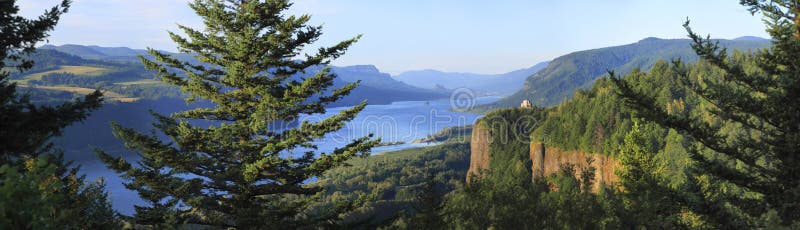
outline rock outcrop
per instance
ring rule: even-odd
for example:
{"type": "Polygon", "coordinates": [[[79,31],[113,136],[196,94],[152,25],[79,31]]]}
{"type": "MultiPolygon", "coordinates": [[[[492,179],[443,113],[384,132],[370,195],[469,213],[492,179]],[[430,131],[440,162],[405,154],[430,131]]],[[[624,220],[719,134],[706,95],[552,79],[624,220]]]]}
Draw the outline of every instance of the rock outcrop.
{"type": "MultiPolygon", "coordinates": [[[[591,157],[593,160],[592,165],[595,169],[595,186],[598,187],[602,184],[609,184],[619,180],[614,171],[620,165],[613,157],[605,155],[589,153],[575,150],[571,151],[563,151],[555,147],[545,147],[542,142],[534,142],[530,144],[531,173],[534,179],[546,177],[551,174],[559,172],[562,164],[574,164],[579,174],[581,169],[587,166],[587,159],[591,157]]],[[[472,175],[480,177],[481,170],[488,169],[491,158],[490,149],[490,144],[492,140],[492,136],[489,129],[480,124],[476,124],[473,129],[471,140],[470,166],[467,177],[468,182],[472,175]]]]}
{"type": "Polygon", "coordinates": [[[490,154],[489,154],[491,139],[490,130],[479,123],[477,123],[473,126],[470,145],[470,166],[468,170],[467,177],[467,182],[469,182],[472,175],[480,177],[480,171],[489,167],[490,154]]]}
{"type": "Polygon", "coordinates": [[[535,142],[530,145],[531,153],[531,159],[533,163],[532,168],[534,180],[537,178],[559,172],[561,165],[569,163],[575,165],[577,169],[587,167],[587,159],[591,157],[593,161],[591,165],[595,168],[595,182],[596,188],[601,184],[609,184],[617,181],[618,178],[614,171],[619,165],[615,158],[605,155],[588,153],[576,150],[570,151],[563,151],[554,147],[545,147],[542,142],[535,142]]]}

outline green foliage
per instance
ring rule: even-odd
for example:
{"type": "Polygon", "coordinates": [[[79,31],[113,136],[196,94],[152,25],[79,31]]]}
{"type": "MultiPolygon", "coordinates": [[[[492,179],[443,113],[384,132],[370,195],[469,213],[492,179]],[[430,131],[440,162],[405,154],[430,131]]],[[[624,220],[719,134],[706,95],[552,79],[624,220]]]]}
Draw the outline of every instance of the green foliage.
{"type": "Polygon", "coordinates": [[[790,225],[800,218],[800,168],[797,163],[800,138],[799,120],[797,115],[800,108],[797,97],[800,93],[797,61],[800,56],[800,31],[796,15],[800,9],[794,1],[764,1],[749,0],[741,2],[753,12],[763,12],[766,18],[767,30],[773,38],[772,47],[747,55],[729,55],[717,42],[699,37],[685,24],[693,43],[692,48],[701,58],[711,64],[719,76],[715,78],[689,71],[680,63],[673,64],[673,69],[691,92],[700,98],[706,112],[702,114],[672,114],[660,107],[654,106],[656,98],[644,90],[631,86],[629,81],[614,79],[627,103],[645,117],[664,126],[678,130],[700,146],[689,153],[696,165],[693,169],[697,178],[690,178],[698,183],[694,192],[707,194],[688,207],[706,217],[716,226],[740,227],[745,226],[759,226],[754,220],[774,210],[780,218],[783,225],[790,225]]]}
{"type": "MultiPolygon", "coordinates": [[[[24,95],[16,95],[16,85],[8,82],[9,72],[3,70],[0,74],[0,163],[8,163],[14,159],[20,157],[34,155],[50,150],[51,146],[48,141],[51,137],[59,135],[64,127],[74,122],[82,120],[88,115],[88,111],[98,108],[102,100],[99,92],[87,95],[84,99],[66,103],[54,107],[44,106],[37,106],[31,103],[28,97],[24,95]]],[[[20,72],[29,69],[33,66],[33,62],[25,58],[26,54],[33,52],[35,44],[45,38],[47,34],[55,25],[61,14],[65,12],[69,5],[69,1],[65,1],[49,10],[38,19],[32,20],[17,16],[18,8],[14,1],[2,1],[0,5],[0,19],[4,22],[0,27],[0,69],[13,67],[20,72]],[[7,61],[14,64],[10,66],[7,61]]]]}
{"type": "Polygon", "coordinates": [[[682,222],[689,222],[681,218],[682,211],[680,205],[681,201],[677,199],[676,192],[671,188],[665,176],[668,169],[665,164],[657,159],[655,148],[645,135],[646,131],[658,128],[653,124],[641,125],[636,121],[629,133],[625,136],[624,143],[619,149],[618,159],[621,167],[617,172],[619,179],[619,185],[623,191],[621,194],[622,204],[627,211],[627,215],[624,221],[628,226],[640,226],[648,229],[655,228],[683,228],[682,222]]]}
{"type": "MultiPolygon", "coordinates": [[[[135,55],[142,55],[150,60],[156,58],[143,50],[135,50],[124,47],[110,48],[92,46],[70,45],[54,46],[46,45],[26,57],[37,62],[36,66],[25,72],[12,72],[10,78],[28,85],[69,86],[107,90],[130,97],[155,100],[165,98],[186,98],[180,92],[180,88],[173,85],[157,84],[135,84],[135,82],[145,82],[152,83],[154,71],[147,71],[135,55]]],[[[329,104],[329,106],[350,106],[359,104],[364,100],[369,100],[370,104],[387,104],[395,101],[414,100],[427,100],[447,97],[446,93],[433,90],[417,88],[395,80],[389,74],[383,73],[373,66],[352,66],[342,67],[330,66],[330,71],[338,76],[333,82],[331,89],[340,88],[352,82],[360,82],[358,87],[351,91],[349,95],[329,104]]],[[[304,73],[295,74],[285,81],[298,81],[325,69],[325,64],[306,68],[304,73]]],[[[165,53],[182,62],[187,62],[194,65],[203,65],[189,53],[165,53]]],[[[36,101],[64,101],[63,97],[40,94],[36,101]]],[[[177,76],[186,77],[179,70],[177,76]]]]}
{"type": "MultiPolygon", "coordinates": [[[[532,134],[532,139],[542,139],[547,145],[557,147],[563,150],[580,150],[585,152],[615,155],[622,144],[625,136],[631,129],[631,120],[638,116],[635,111],[624,106],[624,99],[615,93],[616,87],[612,82],[604,78],[598,80],[590,90],[578,90],[571,99],[563,102],[557,106],[549,109],[547,119],[538,123],[536,129],[532,134]]],[[[684,89],[667,62],[659,61],[646,74],[636,69],[626,77],[633,86],[647,91],[659,99],[655,100],[656,106],[667,107],[671,112],[680,113],[690,113],[693,109],[693,100],[697,99],[686,94],[684,89]]],[[[666,145],[666,137],[668,130],[661,128],[654,128],[645,134],[653,149],[659,149],[666,145]]],[[[672,146],[678,148],[672,153],[681,155],[681,143],[673,143],[672,146]]],[[[694,68],[702,72],[705,65],[701,64],[694,68]]]]}
{"type": "MultiPolygon", "coordinates": [[[[449,229],[537,229],[541,228],[560,229],[618,229],[623,227],[621,220],[623,211],[618,198],[613,191],[603,187],[599,193],[591,193],[584,184],[593,184],[591,180],[580,179],[576,177],[577,170],[574,165],[563,165],[560,173],[551,175],[546,182],[540,181],[524,186],[511,186],[505,182],[497,183],[491,175],[494,171],[488,170],[485,179],[475,180],[448,196],[443,213],[449,229]]],[[[594,168],[581,168],[580,174],[592,173],[594,168]]]]}
{"type": "MultiPolygon", "coordinates": [[[[90,60],[86,60],[76,56],[52,50],[43,49],[39,49],[21,56],[24,58],[33,61],[37,64],[30,67],[31,68],[23,72],[21,71],[13,71],[10,75],[10,79],[22,79],[26,76],[45,72],[57,70],[62,66],[81,66],[85,65],[94,66],[114,66],[114,64],[106,62],[90,60]]],[[[13,63],[20,63],[20,61],[8,60],[13,63]]]]}
{"type": "Polygon", "coordinates": [[[71,101],[84,96],[76,93],[65,91],[54,90],[33,88],[17,88],[20,89],[19,94],[26,96],[30,103],[36,105],[41,105],[56,106],[62,104],[66,101],[71,101]]]}
{"type": "Polygon", "coordinates": [[[439,198],[461,184],[469,167],[469,143],[455,142],[430,147],[409,149],[361,158],[352,159],[347,162],[350,166],[332,169],[319,178],[318,184],[325,188],[326,196],[315,205],[324,208],[336,202],[356,200],[366,196],[374,196],[373,200],[367,202],[365,206],[346,214],[344,221],[350,223],[365,222],[366,226],[380,225],[390,223],[395,227],[399,228],[403,225],[417,226],[415,222],[418,217],[430,216],[436,213],[431,211],[439,198]],[[392,223],[399,215],[403,216],[392,223]],[[427,210],[426,212],[420,213],[420,210],[427,210]]]}
{"type": "Polygon", "coordinates": [[[105,185],[102,180],[87,184],[84,177],[77,174],[78,168],[64,164],[60,155],[46,155],[14,164],[3,164],[0,168],[0,175],[2,179],[0,186],[0,228],[7,229],[120,229],[122,225],[108,200],[105,190],[105,185]]]}
{"type": "Polygon", "coordinates": [[[306,55],[304,60],[295,59],[305,46],[319,39],[321,27],[307,26],[310,16],[286,16],[282,14],[292,5],[287,1],[251,1],[231,2],[219,0],[197,0],[189,5],[203,20],[205,28],[198,30],[179,25],[187,38],[170,32],[171,39],[177,43],[181,52],[192,53],[202,65],[182,61],[152,49],[148,50],[153,59],[139,57],[147,69],[156,71],[159,79],[168,84],[177,86],[189,96],[188,101],[200,99],[210,101],[214,106],[197,108],[164,116],[156,114],[155,127],[171,139],[169,144],[154,135],[147,135],[114,124],[114,134],[125,142],[127,147],[140,153],[142,157],[137,167],[121,158],[97,151],[106,165],[128,179],[127,187],[134,190],[151,203],[150,207],[137,209],[138,220],[168,220],[162,210],[176,211],[181,222],[223,227],[250,228],[268,227],[289,228],[332,224],[341,210],[349,209],[352,204],[346,203],[318,213],[303,213],[311,202],[319,198],[321,187],[306,183],[310,179],[321,176],[328,170],[342,165],[351,158],[366,155],[380,140],[366,135],[328,153],[317,153],[313,140],[340,129],[366,106],[365,101],[317,123],[304,122],[296,128],[281,130],[271,126],[276,122],[296,120],[301,114],[323,114],[328,105],[349,94],[358,84],[354,83],[330,90],[336,77],[328,68],[302,78],[293,78],[310,67],[324,65],[342,55],[358,38],[343,41],[331,47],[319,48],[316,54],[306,55]],[[217,124],[209,126],[198,126],[189,121],[209,121],[217,124]]]}
{"type": "Polygon", "coordinates": [[[105,89],[128,96],[143,99],[155,100],[166,99],[180,99],[185,98],[185,94],[181,93],[180,88],[173,85],[162,84],[148,84],[120,85],[116,84],[95,86],[97,88],[105,89]]]}
{"type": "Polygon", "coordinates": [[[88,112],[98,108],[102,100],[98,91],[81,99],[53,106],[32,105],[27,95],[17,95],[16,85],[8,82],[9,72],[5,71],[7,67],[12,67],[21,72],[32,68],[34,63],[25,57],[34,50],[34,44],[43,40],[69,6],[70,2],[65,0],[34,20],[17,16],[18,8],[15,1],[0,1],[0,54],[0,103],[0,229],[116,229],[122,227],[116,213],[110,206],[102,181],[94,183],[86,183],[84,176],[77,176],[78,168],[64,162],[61,154],[52,148],[51,138],[60,135],[63,129],[70,124],[88,117],[88,112]]]}
{"type": "Polygon", "coordinates": [[[471,125],[464,126],[447,127],[433,134],[429,135],[424,138],[419,139],[414,141],[425,142],[443,142],[447,141],[462,142],[468,142],[471,137],[473,126],[471,125]]]}
{"type": "Polygon", "coordinates": [[[448,196],[444,209],[439,212],[445,219],[447,228],[466,229],[532,229],[545,227],[559,229],[620,228],[624,210],[613,191],[601,185],[600,193],[593,193],[595,168],[591,167],[577,169],[574,165],[564,164],[560,173],[552,175],[545,180],[532,181],[530,153],[531,133],[541,121],[545,119],[549,109],[533,108],[527,109],[519,108],[493,111],[480,120],[477,124],[488,128],[492,138],[489,144],[490,157],[489,168],[477,179],[472,180],[468,186],[461,186],[448,196]]]}
{"type": "Polygon", "coordinates": [[[149,73],[134,67],[129,67],[127,68],[116,68],[106,73],[99,73],[95,75],[85,76],[73,73],[63,72],[50,73],[42,76],[41,80],[35,81],[32,80],[27,83],[31,84],[52,85],[68,85],[82,87],[91,87],[100,82],[120,82],[147,79],[145,75],[149,73]]]}
{"type": "MultiPolygon", "coordinates": [[[[611,70],[621,73],[630,73],[637,69],[647,71],[661,60],[668,60],[679,58],[688,62],[694,62],[699,60],[690,47],[691,41],[684,39],[669,39],[647,38],[633,44],[589,50],[571,53],[557,58],[550,62],[547,67],[531,76],[526,81],[522,89],[514,94],[492,104],[480,108],[504,108],[517,106],[523,100],[527,99],[536,105],[543,106],[557,105],[579,89],[587,89],[592,87],[596,80],[605,76],[607,71],[611,70]]],[[[769,46],[769,41],[750,41],[720,40],[722,45],[731,49],[738,49],[743,51],[752,50],[769,46]]]]}
{"type": "Polygon", "coordinates": [[[544,110],[539,108],[516,108],[497,110],[489,113],[477,122],[490,130],[491,140],[489,144],[489,153],[490,155],[489,168],[493,169],[491,176],[494,180],[511,185],[521,186],[529,184],[532,181],[530,153],[530,134],[536,126],[539,121],[543,119],[544,110]]]}
{"type": "Polygon", "coordinates": [[[416,229],[430,228],[431,229],[439,229],[445,227],[444,222],[439,214],[443,207],[442,195],[437,190],[437,183],[435,179],[435,175],[429,172],[422,187],[417,190],[416,200],[417,204],[414,208],[416,213],[409,223],[413,223],[409,227],[416,229]]]}
{"type": "Polygon", "coordinates": [[[620,106],[621,100],[613,93],[608,81],[602,79],[597,81],[594,87],[588,91],[580,90],[574,94],[573,98],[550,110],[546,120],[539,122],[531,138],[535,140],[543,140],[549,146],[554,146],[566,150],[581,150],[585,152],[600,153],[613,155],[615,146],[622,142],[623,135],[630,127],[630,121],[631,113],[620,106]]]}

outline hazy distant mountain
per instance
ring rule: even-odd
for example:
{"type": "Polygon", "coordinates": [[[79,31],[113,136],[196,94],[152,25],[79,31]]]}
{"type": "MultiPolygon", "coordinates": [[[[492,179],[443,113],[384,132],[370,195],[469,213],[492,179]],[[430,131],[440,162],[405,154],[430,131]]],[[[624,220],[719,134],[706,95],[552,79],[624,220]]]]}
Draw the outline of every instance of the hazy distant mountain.
{"type": "Polygon", "coordinates": [[[368,86],[378,88],[382,88],[406,91],[411,92],[432,92],[432,90],[419,88],[399,81],[391,77],[390,74],[381,72],[373,65],[355,65],[357,66],[332,67],[333,72],[336,73],[338,78],[344,81],[349,82],[361,81],[361,86],[368,86]]]}
{"type": "MultiPolygon", "coordinates": [[[[152,74],[146,74],[136,55],[143,55],[148,56],[145,50],[135,49],[124,47],[107,47],[76,45],[62,45],[58,46],[46,45],[41,47],[34,58],[39,68],[23,74],[33,74],[37,72],[52,71],[59,72],[62,66],[82,66],[103,67],[106,71],[105,75],[86,77],[79,86],[89,88],[101,80],[113,84],[130,84],[137,79],[130,79],[129,74],[119,77],[111,74],[120,73],[120,69],[138,70],[136,75],[146,76],[140,80],[152,79],[152,74]]],[[[428,100],[448,97],[446,91],[418,88],[393,79],[389,74],[380,72],[374,65],[357,65],[357,66],[331,67],[333,72],[338,76],[334,82],[334,87],[341,87],[348,83],[360,81],[360,85],[348,96],[333,105],[336,106],[357,104],[364,100],[368,100],[372,104],[383,104],[405,100],[428,100]]],[[[180,53],[169,53],[173,56],[185,61],[196,62],[190,54],[180,53]]],[[[310,75],[318,71],[323,67],[313,67],[305,71],[310,75]]],[[[77,80],[61,79],[58,83],[69,82],[78,82],[77,80]]],[[[73,78],[81,78],[81,74],[76,74],[73,78]]],[[[37,81],[38,84],[47,84],[47,82],[37,81]]],[[[148,87],[143,84],[136,87],[148,87]]],[[[17,76],[22,80],[25,76],[17,76]]]]}
{"type": "MultiPolygon", "coordinates": [[[[93,45],[84,45],[66,44],[57,46],[51,45],[45,45],[38,48],[40,49],[53,50],[77,56],[84,59],[110,61],[133,62],[139,62],[137,55],[150,56],[145,49],[134,49],[126,47],[104,47],[93,45]]],[[[187,61],[191,61],[191,55],[182,53],[176,53],[166,52],[181,60],[187,61]]]]}
{"type": "MultiPolygon", "coordinates": [[[[699,59],[690,46],[691,41],[687,39],[660,39],[651,37],[632,44],[574,52],[557,58],[550,62],[547,67],[527,78],[521,90],[493,104],[481,107],[485,109],[518,106],[522,100],[527,99],[538,105],[548,106],[556,104],[571,96],[578,89],[587,89],[591,87],[596,79],[605,76],[608,70],[613,70],[620,74],[626,74],[636,68],[646,71],[659,60],[672,60],[679,57],[685,62],[695,62],[699,59]]],[[[726,47],[730,50],[737,49],[741,51],[745,51],[768,47],[771,41],[765,39],[754,39],[758,37],[744,37],[736,40],[720,40],[720,45],[726,47]]]]}
{"type": "Polygon", "coordinates": [[[420,88],[403,83],[394,79],[387,73],[380,72],[374,65],[357,65],[356,66],[336,67],[332,67],[332,71],[337,75],[337,83],[333,83],[335,87],[344,85],[346,83],[360,81],[360,85],[347,97],[340,103],[351,104],[359,102],[366,99],[372,104],[385,104],[393,101],[412,100],[429,100],[433,99],[444,98],[448,96],[447,92],[439,90],[427,89],[420,88]]]}
{"type": "Polygon", "coordinates": [[[122,56],[134,56],[142,54],[146,54],[146,50],[136,50],[126,47],[101,47],[92,45],[88,46],[69,44],[57,46],[51,45],[44,45],[38,49],[50,49],[59,51],[65,53],[74,55],[86,59],[101,59],[109,57],[122,56]]]}
{"type": "Polygon", "coordinates": [[[548,62],[546,61],[537,64],[531,67],[501,74],[484,74],[462,73],[444,72],[436,70],[428,70],[410,71],[404,72],[394,77],[394,78],[414,86],[432,89],[440,86],[448,89],[465,88],[469,88],[477,92],[488,94],[501,95],[507,95],[515,92],[522,88],[524,82],[527,77],[544,68],[548,62]]]}
{"type": "Polygon", "coordinates": [[[769,39],[759,37],[755,36],[744,36],[740,37],[733,39],[735,41],[769,41],[769,39]]]}

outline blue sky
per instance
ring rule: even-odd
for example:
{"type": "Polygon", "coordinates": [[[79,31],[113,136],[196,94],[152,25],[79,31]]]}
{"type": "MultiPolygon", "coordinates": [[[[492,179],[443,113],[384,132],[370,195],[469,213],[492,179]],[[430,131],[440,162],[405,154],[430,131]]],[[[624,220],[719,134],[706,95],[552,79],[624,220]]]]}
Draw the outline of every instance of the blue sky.
{"type": "MultiPolygon", "coordinates": [[[[322,24],[324,33],[318,44],[327,46],[362,33],[364,37],[347,54],[333,63],[339,65],[373,64],[383,71],[395,74],[408,70],[435,69],[454,72],[501,73],[523,68],[575,51],[632,43],[646,37],[673,38],[685,38],[686,32],[681,26],[684,19],[690,18],[694,31],[717,38],[734,38],[747,35],[767,37],[759,15],[753,16],[734,0],[624,0],[588,1],[568,0],[548,1],[542,0],[498,1],[470,0],[297,0],[289,14],[313,14],[312,24],[322,24]]],[[[187,0],[75,0],[69,13],[65,15],[49,39],[51,44],[76,44],[141,48],[150,47],[173,51],[176,47],[168,38],[166,31],[175,31],[178,23],[199,28],[201,22],[186,5],[187,0]]],[[[23,15],[34,16],[40,14],[46,7],[56,4],[59,0],[18,0],[23,15]]]]}

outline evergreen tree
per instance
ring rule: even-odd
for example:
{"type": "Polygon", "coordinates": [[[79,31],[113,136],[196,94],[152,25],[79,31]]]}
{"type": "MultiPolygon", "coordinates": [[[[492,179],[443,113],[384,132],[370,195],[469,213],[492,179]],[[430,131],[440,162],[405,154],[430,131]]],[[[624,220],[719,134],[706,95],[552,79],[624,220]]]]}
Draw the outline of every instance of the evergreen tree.
{"type": "Polygon", "coordinates": [[[689,36],[694,42],[692,46],[700,58],[724,71],[723,79],[705,79],[700,76],[692,76],[681,68],[677,68],[683,81],[693,93],[712,105],[711,114],[722,122],[711,122],[707,119],[669,113],[654,104],[655,99],[631,87],[629,82],[611,77],[620,89],[620,93],[634,109],[638,110],[643,116],[664,126],[678,130],[700,144],[702,148],[691,153],[696,164],[693,168],[698,176],[732,185],[744,190],[744,194],[723,194],[713,199],[707,199],[690,206],[694,211],[705,215],[718,224],[725,225],[737,221],[735,214],[741,212],[750,217],[757,217],[770,210],[776,211],[784,225],[800,219],[800,172],[800,114],[800,34],[800,4],[795,0],[741,0],[742,4],[748,7],[752,13],[762,12],[766,17],[767,31],[773,39],[773,45],[770,49],[760,50],[751,56],[758,68],[748,68],[744,62],[729,57],[725,49],[721,49],[715,41],[697,35],[686,25],[689,36]],[[727,134],[719,124],[735,123],[754,135],[727,134]],[[726,211],[725,206],[735,207],[734,211],[726,211]],[[710,150],[716,154],[705,154],[703,150],[710,150]]]}
{"type": "Polygon", "coordinates": [[[78,175],[78,168],[63,160],[62,153],[55,149],[50,141],[52,137],[60,135],[65,127],[87,117],[89,112],[99,107],[102,101],[101,94],[97,91],[81,99],[61,104],[55,107],[35,105],[30,102],[27,95],[19,95],[16,90],[16,84],[8,81],[10,71],[22,72],[31,69],[35,63],[26,57],[35,52],[34,45],[46,38],[61,16],[70,7],[70,1],[66,0],[48,10],[36,19],[28,19],[17,15],[19,10],[15,0],[0,1],[0,229],[117,229],[121,227],[117,214],[110,206],[103,182],[85,183],[85,177],[78,175]]]}
{"type": "Polygon", "coordinates": [[[140,58],[147,68],[156,71],[163,82],[181,87],[190,97],[188,101],[201,100],[210,102],[214,106],[192,109],[167,116],[155,115],[158,121],[153,125],[172,140],[168,144],[153,135],[147,135],[113,124],[114,133],[141,156],[140,167],[135,167],[121,157],[114,157],[101,151],[97,152],[108,166],[130,180],[126,185],[154,204],[148,208],[138,208],[137,217],[161,215],[163,205],[182,204],[172,209],[183,222],[245,228],[293,228],[319,221],[330,224],[332,220],[326,216],[298,218],[310,199],[322,189],[305,183],[310,179],[319,176],[328,169],[342,165],[350,158],[367,154],[380,141],[371,135],[359,138],[328,153],[318,153],[313,141],[341,128],[366,106],[366,101],[316,123],[304,122],[295,128],[277,127],[285,121],[297,120],[301,114],[323,114],[326,110],[325,106],[349,94],[358,84],[352,83],[337,89],[330,89],[335,78],[328,67],[307,77],[304,71],[310,67],[328,64],[331,60],[339,57],[358,37],[341,42],[331,47],[319,48],[317,54],[305,54],[302,60],[298,58],[305,47],[318,39],[321,34],[321,26],[307,26],[310,16],[286,16],[282,14],[292,5],[286,0],[197,0],[188,5],[203,19],[205,27],[201,30],[178,25],[187,37],[170,32],[170,36],[181,52],[192,53],[201,64],[183,62],[155,50],[148,50],[155,60],[140,58]],[[202,126],[190,121],[208,121],[212,125],[202,126]]]}
{"type": "Polygon", "coordinates": [[[22,157],[34,157],[39,154],[47,152],[53,148],[49,142],[50,138],[60,135],[65,127],[75,122],[80,121],[87,117],[90,111],[99,108],[102,100],[100,92],[96,91],[83,99],[65,103],[54,107],[48,106],[39,106],[32,104],[26,95],[17,95],[16,84],[8,81],[10,70],[22,72],[33,67],[33,61],[25,58],[34,51],[36,43],[44,40],[56,24],[62,14],[67,11],[71,1],[65,0],[59,5],[50,9],[36,19],[28,19],[17,15],[19,10],[15,0],[0,2],[0,163],[8,163],[22,157]]]}
{"type": "Polygon", "coordinates": [[[17,164],[4,164],[0,166],[0,229],[118,229],[122,227],[118,215],[110,205],[103,180],[90,183],[85,182],[85,176],[78,176],[79,167],[70,167],[70,163],[65,163],[61,155],[46,154],[35,158],[31,158],[17,164]]]}
{"type": "Polygon", "coordinates": [[[620,147],[618,157],[621,167],[616,173],[619,177],[619,182],[623,190],[621,194],[623,205],[629,214],[623,219],[628,226],[642,226],[648,228],[680,228],[679,221],[680,208],[675,206],[680,203],[672,199],[675,197],[673,190],[665,185],[667,184],[661,176],[665,174],[666,167],[655,158],[656,149],[646,137],[644,128],[655,129],[651,126],[643,126],[635,121],[632,130],[624,137],[624,144],[620,147]]]}
{"type": "Polygon", "coordinates": [[[428,172],[426,179],[417,193],[416,198],[417,205],[414,206],[416,213],[411,222],[411,227],[415,229],[442,229],[445,227],[440,214],[443,205],[442,195],[437,190],[437,181],[433,172],[428,172]]]}

